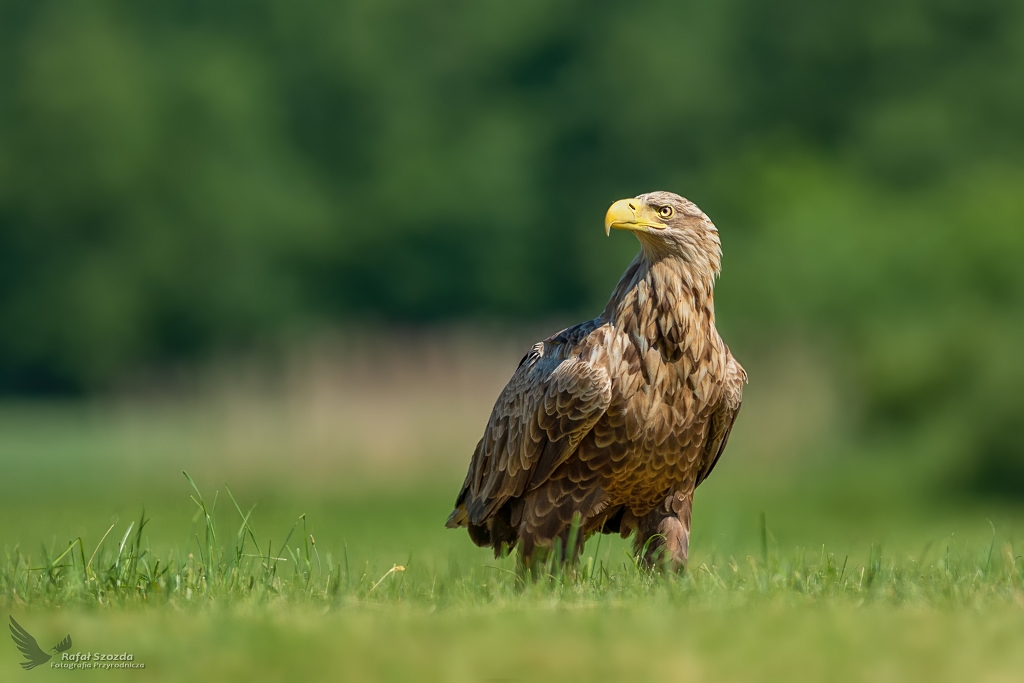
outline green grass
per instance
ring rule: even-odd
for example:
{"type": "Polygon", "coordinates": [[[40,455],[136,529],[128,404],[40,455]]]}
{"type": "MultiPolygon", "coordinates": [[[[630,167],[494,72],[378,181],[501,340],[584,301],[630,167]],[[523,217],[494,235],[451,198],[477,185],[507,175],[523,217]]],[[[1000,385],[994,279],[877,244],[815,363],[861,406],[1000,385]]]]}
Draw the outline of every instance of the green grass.
{"type": "Polygon", "coordinates": [[[915,560],[884,557],[882,546],[872,546],[865,562],[828,548],[780,550],[762,515],[760,553],[739,556],[714,550],[703,556],[696,554],[687,572],[667,575],[640,567],[623,544],[598,535],[590,540],[578,564],[569,566],[548,562],[538,580],[525,579],[515,571],[514,558],[489,559],[483,554],[466,563],[457,557],[416,559],[414,547],[405,561],[385,568],[369,560],[353,561],[344,540],[340,550],[320,552],[306,515],[300,515],[280,541],[259,535],[252,520],[255,506],[242,507],[227,486],[208,500],[186,473],[195,510],[183,547],[160,553],[148,544],[145,530],[150,521],[145,512],[121,529],[113,522],[92,547],[79,536],[64,546],[44,547],[35,555],[9,548],[0,578],[0,596],[11,607],[173,606],[179,608],[221,602],[258,606],[282,603],[331,609],[350,604],[409,604],[428,608],[521,607],[539,602],[590,605],[649,601],[678,608],[769,602],[794,605],[875,603],[947,608],[1021,603],[1024,596],[1024,563],[1010,540],[1000,543],[994,526],[987,548],[959,548],[949,541],[935,553],[930,542],[915,560]],[[218,520],[218,506],[230,508],[235,522],[218,520]]]}
{"type": "MultiPolygon", "coordinates": [[[[433,533],[441,514],[426,514],[432,505],[402,497],[333,510],[335,514],[363,513],[364,528],[338,544],[314,541],[316,520],[305,514],[280,527],[279,542],[263,535],[253,522],[254,508],[239,501],[226,486],[209,496],[183,478],[193,511],[179,545],[150,541],[148,515],[110,525],[93,544],[78,538],[31,553],[9,547],[0,578],[0,601],[44,643],[71,632],[82,650],[129,652],[147,669],[120,673],[155,680],[292,680],[329,675],[345,680],[442,681],[513,680],[622,680],[739,681],[1010,680],[1024,660],[1017,645],[1024,633],[1024,563],[1013,543],[990,526],[987,541],[927,543],[915,557],[872,546],[863,559],[827,549],[780,546],[770,526],[753,523],[753,547],[745,555],[699,544],[688,572],[664,576],[637,568],[620,538],[592,538],[576,567],[549,566],[540,581],[524,581],[515,574],[513,557],[496,560],[472,547],[463,532],[433,533]],[[406,543],[402,564],[387,564],[372,556],[377,545],[388,558],[406,543]],[[396,530],[398,545],[374,541],[389,529],[396,530]]],[[[18,658],[13,647],[0,648],[0,671],[13,671],[18,658]]],[[[113,675],[108,671],[76,671],[87,679],[113,675]]],[[[42,677],[68,673],[43,668],[32,673],[42,677]]]]}
{"type": "MultiPolygon", "coordinates": [[[[35,414],[39,424],[0,441],[0,466],[17,457],[16,476],[0,480],[0,603],[46,647],[71,632],[75,651],[130,652],[147,668],[128,672],[75,671],[82,681],[120,676],[151,680],[312,680],[405,681],[563,680],[767,681],[1015,681],[1024,664],[1024,511],[1014,505],[952,497],[922,485],[919,465],[832,459],[762,474],[738,451],[697,494],[690,568],[683,575],[655,575],[636,568],[622,538],[591,538],[576,568],[551,567],[538,582],[517,578],[514,558],[495,559],[464,533],[442,528],[458,482],[458,472],[411,470],[405,479],[358,479],[336,488],[306,485],[309,477],[298,470],[283,478],[240,468],[237,489],[199,467],[193,483],[171,468],[164,442],[151,462],[144,450],[133,462],[108,434],[56,418],[58,429],[31,436],[51,422],[35,414]],[[23,452],[39,453],[40,460],[17,458],[23,452]]],[[[10,642],[0,646],[0,679],[65,676],[44,666],[26,673],[16,667],[21,657],[10,642]]]]}

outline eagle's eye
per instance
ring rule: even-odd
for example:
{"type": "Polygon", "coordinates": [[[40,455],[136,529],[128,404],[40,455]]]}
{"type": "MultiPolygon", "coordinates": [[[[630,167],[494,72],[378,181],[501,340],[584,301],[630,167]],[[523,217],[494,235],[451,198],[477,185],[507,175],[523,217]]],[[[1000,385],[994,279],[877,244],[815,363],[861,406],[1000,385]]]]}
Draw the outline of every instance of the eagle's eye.
{"type": "Polygon", "coordinates": [[[674,215],[674,211],[673,207],[667,205],[661,207],[658,212],[659,216],[664,219],[670,218],[674,215]]]}

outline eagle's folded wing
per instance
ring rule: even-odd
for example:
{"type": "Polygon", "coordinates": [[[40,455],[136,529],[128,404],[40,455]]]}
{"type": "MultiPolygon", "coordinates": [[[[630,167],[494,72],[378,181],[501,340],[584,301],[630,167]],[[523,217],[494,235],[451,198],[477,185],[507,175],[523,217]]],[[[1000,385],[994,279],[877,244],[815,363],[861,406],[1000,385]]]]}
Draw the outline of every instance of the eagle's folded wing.
{"type": "MultiPolygon", "coordinates": [[[[556,344],[541,344],[535,346],[523,360],[495,404],[484,434],[475,450],[466,480],[447,525],[451,527],[482,523],[510,499],[542,484],[570,455],[608,407],[611,400],[611,381],[606,370],[566,353],[556,344]]],[[[590,328],[577,334],[559,335],[553,339],[567,346],[590,328]]]]}

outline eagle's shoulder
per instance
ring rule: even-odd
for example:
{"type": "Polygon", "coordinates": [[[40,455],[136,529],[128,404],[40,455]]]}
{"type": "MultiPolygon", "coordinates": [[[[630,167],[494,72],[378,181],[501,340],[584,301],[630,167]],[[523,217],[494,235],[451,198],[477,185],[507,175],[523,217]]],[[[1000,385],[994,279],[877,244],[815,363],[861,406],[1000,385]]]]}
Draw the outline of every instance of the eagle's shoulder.
{"type": "Polygon", "coordinates": [[[610,327],[610,324],[600,318],[596,318],[566,328],[544,340],[537,346],[543,346],[545,352],[549,354],[553,352],[568,355],[577,350],[581,350],[581,347],[590,346],[595,343],[600,343],[610,327]]]}
{"type": "Polygon", "coordinates": [[[724,451],[742,403],[743,395],[743,388],[747,381],[747,373],[726,346],[725,375],[722,385],[721,395],[710,416],[708,432],[702,455],[700,471],[696,481],[697,486],[708,477],[724,451]]]}
{"type": "Polygon", "coordinates": [[[738,411],[742,402],[744,385],[749,381],[746,371],[733,355],[726,345],[726,371],[723,386],[722,404],[729,409],[738,411]]]}

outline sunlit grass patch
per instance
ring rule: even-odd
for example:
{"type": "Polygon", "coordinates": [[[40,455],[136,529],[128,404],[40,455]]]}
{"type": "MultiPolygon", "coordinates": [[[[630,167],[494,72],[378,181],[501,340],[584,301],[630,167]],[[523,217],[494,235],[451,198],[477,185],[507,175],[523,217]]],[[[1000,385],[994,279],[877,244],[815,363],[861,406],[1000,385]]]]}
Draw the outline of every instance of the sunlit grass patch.
{"type": "Polygon", "coordinates": [[[645,603],[680,606],[737,605],[759,602],[794,604],[836,603],[947,606],[1024,603],[1024,562],[1011,541],[998,539],[995,530],[986,548],[927,547],[918,558],[885,557],[880,546],[873,546],[866,563],[821,547],[815,550],[779,548],[764,524],[759,553],[739,557],[715,552],[692,558],[688,571],[678,574],[653,573],[639,566],[621,544],[614,545],[598,535],[588,543],[578,563],[572,566],[549,561],[535,578],[527,578],[517,571],[514,558],[420,560],[412,547],[405,562],[389,566],[350,560],[347,544],[329,551],[318,546],[302,513],[281,542],[261,536],[252,523],[253,507],[243,508],[227,486],[207,499],[189,477],[195,511],[186,545],[165,551],[154,550],[147,542],[145,512],[122,528],[113,523],[93,548],[78,537],[62,547],[44,547],[39,554],[9,547],[0,576],[0,598],[10,607],[29,606],[176,605],[295,603],[331,609],[360,604],[407,604],[438,608],[514,607],[540,603],[571,605],[645,603]],[[230,526],[217,509],[226,506],[234,516],[230,526]]]}

